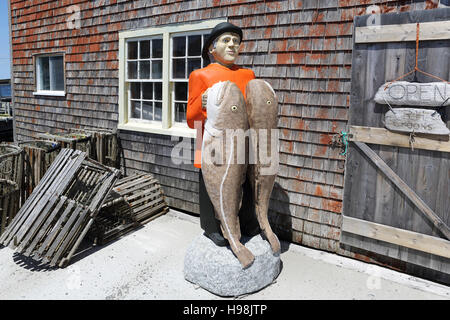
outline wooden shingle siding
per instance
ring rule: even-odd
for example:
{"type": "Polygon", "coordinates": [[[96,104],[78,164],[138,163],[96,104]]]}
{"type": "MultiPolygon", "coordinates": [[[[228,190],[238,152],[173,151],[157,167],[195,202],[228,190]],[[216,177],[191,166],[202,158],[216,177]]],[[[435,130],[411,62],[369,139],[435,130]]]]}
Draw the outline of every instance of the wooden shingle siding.
{"type": "MultiPolygon", "coordinates": [[[[76,127],[118,128],[118,31],[158,26],[173,23],[197,22],[206,19],[229,17],[228,21],[243,28],[244,38],[238,63],[245,67],[253,69],[257,77],[268,81],[276,90],[279,102],[280,156],[280,168],[270,206],[270,218],[280,236],[301,244],[367,260],[367,256],[352,253],[339,246],[345,157],[341,149],[331,147],[332,136],[347,128],[351,73],[353,17],[366,13],[366,8],[373,4],[379,5],[382,13],[435,8],[433,1],[391,0],[294,0],[284,1],[240,0],[163,1],[129,0],[11,0],[12,16],[13,71],[15,87],[15,109],[18,140],[28,140],[38,133],[76,127]],[[34,97],[34,71],[32,54],[55,51],[65,52],[66,70],[66,97],[34,97]],[[67,29],[68,8],[72,5],[80,6],[81,28],[72,30],[67,29]]],[[[183,210],[198,213],[198,170],[191,164],[175,165],[171,159],[171,151],[178,141],[166,136],[126,131],[119,131],[124,157],[121,168],[128,174],[135,172],[150,172],[160,181],[169,205],[183,210]]],[[[191,139],[192,151],[196,141],[191,139]]]]}

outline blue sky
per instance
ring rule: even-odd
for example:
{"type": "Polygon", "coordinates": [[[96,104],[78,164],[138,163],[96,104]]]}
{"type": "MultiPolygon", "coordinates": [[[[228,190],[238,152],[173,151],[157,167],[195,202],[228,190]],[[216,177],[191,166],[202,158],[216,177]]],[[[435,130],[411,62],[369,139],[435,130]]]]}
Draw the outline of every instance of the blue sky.
{"type": "Polygon", "coordinates": [[[8,0],[0,0],[0,79],[10,79],[10,56],[9,35],[8,10],[8,0]]]}

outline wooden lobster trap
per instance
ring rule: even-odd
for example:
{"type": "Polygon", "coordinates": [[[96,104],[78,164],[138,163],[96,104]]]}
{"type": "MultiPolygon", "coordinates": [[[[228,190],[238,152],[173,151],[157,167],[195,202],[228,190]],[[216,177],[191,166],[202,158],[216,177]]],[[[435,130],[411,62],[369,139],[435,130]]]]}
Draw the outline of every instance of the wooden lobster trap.
{"type": "Polygon", "coordinates": [[[0,144],[0,178],[9,180],[13,181],[19,185],[22,180],[23,170],[23,149],[18,146],[11,144],[0,144]]]}
{"type": "Polygon", "coordinates": [[[119,179],[109,194],[96,219],[93,227],[89,233],[90,238],[95,239],[96,243],[101,244],[107,243],[164,214],[168,211],[168,206],[164,197],[163,191],[158,181],[150,174],[137,174],[119,179]]]}
{"type": "Polygon", "coordinates": [[[116,130],[112,130],[99,128],[92,129],[76,129],[70,130],[74,133],[78,133],[91,136],[90,145],[91,150],[90,157],[104,165],[116,168],[119,168],[119,151],[117,134],[116,130]]]}
{"type": "Polygon", "coordinates": [[[5,179],[0,179],[0,236],[4,231],[5,229],[12,220],[19,209],[19,199],[20,195],[18,186],[15,182],[5,179]]]}
{"type": "Polygon", "coordinates": [[[120,174],[119,170],[106,167],[86,157],[86,154],[78,150],[62,149],[43,177],[11,223],[0,237],[0,243],[43,263],[63,267],[67,265],[85,236],[92,225],[101,206],[120,174]]]}
{"type": "Polygon", "coordinates": [[[20,194],[23,171],[23,151],[20,147],[9,144],[1,144],[0,147],[0,217],[0,235],[3,233],[5,229],[15,216],[19,209],[20,199],[20,194]]]}
{"type": "Polygon", "coordinates": [[[24,141],[19,143],[19,145],[24,151],[24,163],[25,167],[23,181],[22,195],[21,200],[23,204],[42,178],[58,154],[61,148],[60,144],[58,142],[42,140],[31,140],[29,141],[24,141]]]}
{"type": "Polygon", "coordinates": [[[91,134],[86,132],[76,132],[72,130],[60,130],[52,133],[41,133],[36,136],[40,139],[45,139],[43,140],[58,142],[62,148],[69,148],[75,150],[79,150],[83,152],[87,153],[88,157],[91,157],[91,134]]]}
{"type": "Polygon", "coordinates": [[[40,138],[58,142],[64,148],[70,148],[74,150],[80,150],[87,153],[90,158],[97,161],[102,164],[110,167],[119,168],[119,151],[117,134],[116,130],[112,130],[99,128],[93,128],[89,129],[73,129],[52,133],[42,133],[37,136],[40,138]]]}

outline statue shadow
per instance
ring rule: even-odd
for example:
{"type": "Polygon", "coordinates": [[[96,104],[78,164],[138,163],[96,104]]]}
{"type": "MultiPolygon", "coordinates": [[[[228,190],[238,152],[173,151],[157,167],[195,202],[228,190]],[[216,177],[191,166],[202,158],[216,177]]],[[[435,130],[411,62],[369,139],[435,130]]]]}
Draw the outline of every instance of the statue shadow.
{"type": "Polygon", "coordinates": [[[281,185],[275,182],[271,195],[270,199],[268,217],[271,226],[274,232],[278,237],[280,241],[281,245],[281,253],[288,251],[290,244],[293,240],[292,221],[292,214],[290,210],[289,201],[289,197],[287,191],[282,188],[281,185]]]}

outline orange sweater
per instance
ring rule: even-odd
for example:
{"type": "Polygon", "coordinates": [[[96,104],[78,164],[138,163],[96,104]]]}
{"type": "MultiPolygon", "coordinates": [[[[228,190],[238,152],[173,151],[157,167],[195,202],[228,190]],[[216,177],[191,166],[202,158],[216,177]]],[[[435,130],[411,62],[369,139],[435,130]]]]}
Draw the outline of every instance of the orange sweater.
{"type": "Polygon", "coordinates": [[[255,78],[253,70],[241,68],[235,65],[233,67],[229,68],[216,63],[210,63],[207,67],[193,71],[189,76],[187,114],[187,123],[190,128],[194,128],[194,121],[202,121],[202,130],[200,138],[198,131],[197,135],[196,146],[194,163],[194,167],[201,168],[201,152],[202,140],[204,129],[204,123],[207,117],[206,110],[202,110],[202,100],[201,96],[206,89],[221,81],[226,81],[228,80],[234,82],[245,96],[245,89],[248,82],[255,78]]]}

